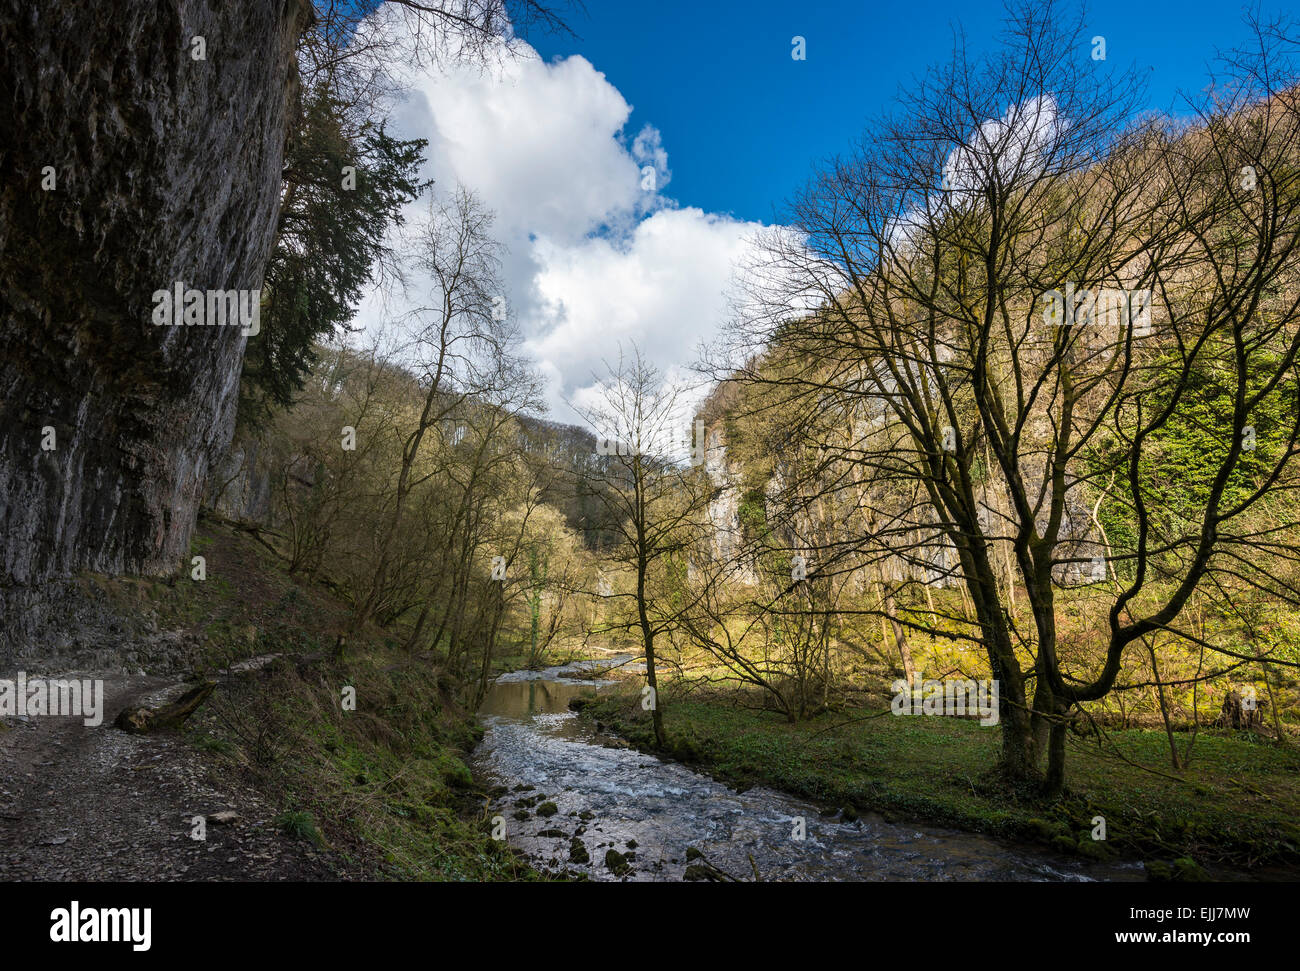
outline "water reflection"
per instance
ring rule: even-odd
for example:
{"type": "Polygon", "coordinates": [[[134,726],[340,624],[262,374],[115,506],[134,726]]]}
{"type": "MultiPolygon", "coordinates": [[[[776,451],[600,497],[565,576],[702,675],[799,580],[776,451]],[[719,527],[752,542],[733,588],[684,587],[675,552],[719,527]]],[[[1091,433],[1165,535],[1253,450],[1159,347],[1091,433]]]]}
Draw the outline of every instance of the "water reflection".
{"type": "Polygon", "coordinates": [[[524,719],[534,715],[564,712],[568,710],[568,702],[574,697],[594,695],[595,690],[592,686],[576,682],[541,681],[531,680],[492,684],[479,711],[483,714],[514,719],[524,719]]]}

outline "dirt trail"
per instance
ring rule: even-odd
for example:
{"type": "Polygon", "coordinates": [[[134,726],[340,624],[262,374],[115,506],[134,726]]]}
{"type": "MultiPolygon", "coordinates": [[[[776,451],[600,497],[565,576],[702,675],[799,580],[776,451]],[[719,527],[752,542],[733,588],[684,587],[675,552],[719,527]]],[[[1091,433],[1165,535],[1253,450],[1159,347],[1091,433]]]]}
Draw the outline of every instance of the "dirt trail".
{"type": "Polygon", "coordinates": [[[112,726],[122,708],[137,705],[154,706],[173,699],[183,688],[174,679],[78,674],[61,677],[102,677],[105,696],[102,725],[87,728],[80,717],[20,716],[0,718],[0,881],[28,880],[155,881],[178,880],[337,880],[327,853],[278,832],[272,823],[276,810],[250,787],[217,777],[204,756],[174,735],[132,736],[112,726]],[[208,820],[205,841],[191,839],[193,817],[233,809],[239,819],[224,825],[208,820]]]}

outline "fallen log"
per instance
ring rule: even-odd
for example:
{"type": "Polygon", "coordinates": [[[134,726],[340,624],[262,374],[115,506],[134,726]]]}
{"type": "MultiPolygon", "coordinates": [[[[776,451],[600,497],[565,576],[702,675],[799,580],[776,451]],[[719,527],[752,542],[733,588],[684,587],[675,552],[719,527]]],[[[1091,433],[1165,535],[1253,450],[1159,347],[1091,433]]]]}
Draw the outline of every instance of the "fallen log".
{"type": "Polygon", "coordinates": [[[156,708],[136,707],[124,709],[114,721],[116,727],[132,734],[147,734],[176,728],[188,718],[208,697],[217,685],[215,681],[205,681],[181,695],[174,701],[156,708]]]}

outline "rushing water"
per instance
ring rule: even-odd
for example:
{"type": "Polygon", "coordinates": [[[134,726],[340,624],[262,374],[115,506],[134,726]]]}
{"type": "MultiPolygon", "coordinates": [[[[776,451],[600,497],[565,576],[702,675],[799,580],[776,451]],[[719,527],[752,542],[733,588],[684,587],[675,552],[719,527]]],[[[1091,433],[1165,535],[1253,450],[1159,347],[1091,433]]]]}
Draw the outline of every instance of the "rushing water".
{"type": "Polygon", "coordinates": [[[507,839],[544,867],[586,872],[593,879],[682,880],[690,847],[704,855],[694,860],[741,879],[784,880],[1143,880],[1141,864],[1085,864],[1026,847],[1010,847],[977,835],[923,825],[890,823],[872,814],[849,823],[822,816],[812,803],[759,787],[741,793],[685,767],[634,751],[598,732],[568,709],[570,699],[602,690],[603,683],[574,678],[594,661],[564,667],[504,675],[493,684],[480,710],[487,732],[476,754],[476,769],[486,781],[509,790],[494,802],[494,811],[505,817],[507,839]],[[619,877],[605,863],[609,849],[625,855],[632,870],[619,877]],[[555,815],[543,816],[536,811],[548,801],[556,805],[555,815]],[[794,839],[797,818],[805,820],[805,839],[794,839]],[[572,862],[586,853],[589,863],[572,862]]]}

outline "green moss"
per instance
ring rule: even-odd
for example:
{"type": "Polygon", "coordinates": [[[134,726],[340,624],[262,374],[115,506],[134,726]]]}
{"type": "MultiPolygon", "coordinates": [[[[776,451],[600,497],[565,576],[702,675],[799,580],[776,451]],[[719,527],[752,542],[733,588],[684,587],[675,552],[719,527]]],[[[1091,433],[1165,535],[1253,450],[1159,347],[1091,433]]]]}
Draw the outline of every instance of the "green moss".
{"type": "Polygon", "coordinates": [[[1188,857],[1183,857],[1173,861],[1173,867],[1174,879],[1178,881],[1195,882],[1204,882],[1211,879],[1205,870],[1194,860],[1188,857]]]}
{"type": "Polygon", "coordinates": [[[1089,834],[1078,839],[1077,852],[1084,857],[1096,861],[1104,861],[1114,858],[1115,854],[1110,848],[1106,841],[1100,840],[1093,840],[1089,834]]]}
{"type": "Polygon", "coordinates": [[[1051,845],[1055,850],[1068,854],[1073,854],[1077,852],[1078,845],[1074,839],[1067,835],[1059,835],[1052,838],[1051,845]]]}
{"type": "Polygon", "coordinates": [[[624,855],[615,850],[609,849],[605,856],[605,867],[618,876],[623,876],[631,872],[631,867],[624,855]]]}
{"type": "Polygon", "coordinates": [[[569,861],[575,864],[588,864],[590,861],[590,855],[581,839],[575,836],[570,841],[569,861]]]}

